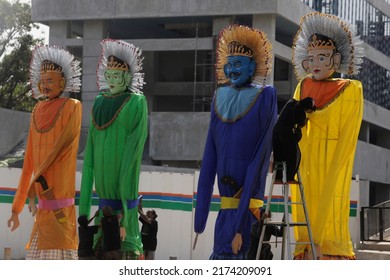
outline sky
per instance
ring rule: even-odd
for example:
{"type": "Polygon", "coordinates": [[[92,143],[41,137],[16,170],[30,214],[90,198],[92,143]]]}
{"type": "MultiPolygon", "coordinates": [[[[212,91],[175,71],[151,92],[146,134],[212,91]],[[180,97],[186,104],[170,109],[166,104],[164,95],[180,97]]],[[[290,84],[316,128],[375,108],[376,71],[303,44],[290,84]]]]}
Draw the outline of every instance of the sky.
{"type": "MultiPolygon", "coordinates": [[[[41,24],[38,23],[39,27],[41,28],[37,29],[39,30],[35,29],[31,32],[34,38],[40,38],[44,39],[44,44],[48,44],[49,42],[49,38],[48,40],[49,34],[49,27],[45,25],[41,24]]],[[[18,0],[22,3],[26,3],[30,5],[31,7],[31,0],[18,0]]],[[[8,1],[12,2],[12,0],[10,0],[8,1]]]]}

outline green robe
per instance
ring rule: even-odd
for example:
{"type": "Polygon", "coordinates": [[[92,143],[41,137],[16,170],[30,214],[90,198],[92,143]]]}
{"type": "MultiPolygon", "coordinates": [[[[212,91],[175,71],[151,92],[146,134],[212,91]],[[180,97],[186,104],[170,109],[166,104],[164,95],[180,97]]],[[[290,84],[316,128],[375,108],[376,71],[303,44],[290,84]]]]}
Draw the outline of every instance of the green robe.
{"type": "MultiPolygon", "coordinates": [[[[94,101],[92,112],[92,116],[84,158],[80,196],[79,214],[90,216],[92,197],[93,183],[101,203],[101,199],[111,199],[116,200],[122,205],[122,209],[116,212],[123,212],[123,217],[120,221],[121,226],[126,228],[126,237],[122,244],[122,251],[129,251],[137,255],[143,253],[138,221],[138,206],[128,209],[127,204],[129,200],[137,200],[138,196],[140,168],[145,141],[147,137],[147,105],[145,96],[126,92],[118,95],[111,95],[104,93],[99,94],[94,101]]],[[[95,237],[95,245],[101,234],[100,231],[95,237]]],[[[100,216],[94,221],[99,224],[100,216]]]]}

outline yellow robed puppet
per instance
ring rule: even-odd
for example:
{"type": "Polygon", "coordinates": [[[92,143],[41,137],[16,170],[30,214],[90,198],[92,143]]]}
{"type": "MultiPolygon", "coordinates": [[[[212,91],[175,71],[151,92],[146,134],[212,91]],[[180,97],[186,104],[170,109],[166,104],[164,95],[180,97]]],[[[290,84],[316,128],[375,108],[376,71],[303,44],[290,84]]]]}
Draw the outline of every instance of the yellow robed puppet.
{"type": "MultiPolygon", "coordinates": [[[[296,101],[311,96],[315,101],[317,110],[308,115],[308,122],[306,127],[302,129],[302,139],[299,144],[302,155],[300,170],[304,187],[314,241],[319,259],[355,259],[349,230],[350,190],[355,151],[363,113],[363,93],[362,84],[356,80],[336,78],[330,78],[334,72],[351,75],[356,75],[362,62],[363,52],[361,42],[357,37],[350,26],[335,16],[315,12],[302,17],[299,30],[294,40],[293,53],[293,61],[295,73],[299,82],[294,94],[296,101]]],[[[297,245],[294,254],[294,259],[306,259],[309,254],[310,247],[306,245],[297,245]]],[[[295,236],[298,242],[303,241],[308,241],[308,235],[305,227],[295,229],[295,236]]],[[[302,206],[294,206],[293,211],[293,218],[298,221],[305,221],[302,206]]],[[[293,194],[293,200],[297,199],[297,195],[293,194]]]]}

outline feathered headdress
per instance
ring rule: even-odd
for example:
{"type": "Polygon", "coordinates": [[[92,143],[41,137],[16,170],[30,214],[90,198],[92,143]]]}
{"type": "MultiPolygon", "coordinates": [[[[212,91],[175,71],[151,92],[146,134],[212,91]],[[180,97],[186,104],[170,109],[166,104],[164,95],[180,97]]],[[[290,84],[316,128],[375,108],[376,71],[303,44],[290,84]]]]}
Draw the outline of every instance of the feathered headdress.
{"type": "Polygon", "coordinates": [[[144,73],[141,73],[142,69],[143,59],[142,54],[142,50],[136,47],[132,44],[119,40],[110,39],[106,39],[101,42],[102,49],[102,53],[97,70],[97,82],[99,90],[107,89],[109,88],[106,80],[104,76],[105,69],[118,69],[126,71],[130,71],[131,75],[131,82],[129,86],[130,90],[135,93],[142,94],[142,90],[144,82],[144,73]],[[117,57],[120,61],[116,60],[117,57]]]}
{"type": "Polygon", "coordinates": [[[245,26],[239,25],[231,25],[220,32],[217,48],[216,71],[216,77],[219,84],[225,83],[229,81],[224,72],[224,66],[227,62],[228,56],[237,55],[252,57],[256,63],[256,68],[252,83],[259,84],[264,84],[266,79],[272,68],[272,45],[268,40],[265,33],[259,30],[245,26]]]}
{"type": "Polygon", "coordinates": [[[44,96],[39,92],[38,85],[40,78],[40,73],[43,71],[51,71],[63,73],[65,80],[64,92],[78,92],[81,86],[81,82],[80,78],[81,74],[80,62],[74,59],[74,56],[64,49],[56,46],[50,46],[45,45],[41,46],[38,46],[33,50],[30,65],[30,82],[32,89],[32,96],[37,99],[44,96]]]}
{"type": "Polygon", "coordinates": [[[340,67],[335,71],[344,74],[354,75],[358,73],[363,61],[364,51],[362,44],[362,42],[356,34],[352,26],[336,16],[317,12],[313,12],[302,17],[300,23],[300,27],[294,39],[292,54],[292,61],[297,79],[301,80],[307,76],[306,72],[301,63],[308,58],[308,49],[319,47],[334,47],[336,52],[341,55],[340,67]],[[330,46],[328,42],[324,42],[317,39],[313,34],[318,34],[326,36],[333,41],[334,46],[330,46]]]}

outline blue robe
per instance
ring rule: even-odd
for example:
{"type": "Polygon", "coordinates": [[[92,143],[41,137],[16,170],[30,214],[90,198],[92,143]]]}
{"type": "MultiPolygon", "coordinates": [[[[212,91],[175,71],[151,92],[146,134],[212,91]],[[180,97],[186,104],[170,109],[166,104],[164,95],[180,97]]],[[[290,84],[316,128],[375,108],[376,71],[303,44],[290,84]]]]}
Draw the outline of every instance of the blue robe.
{"type": "Polygon", "coordinates": [[[248,209],[250,198],[263,199],[272,146],[272,130],[277,118],[277,100],[275,87],[267,86],[252,86],[238,90],[234,87],[226,86],[218,88],[213,98],[210,123],[200,174],[197,193],[195,216],[195,232],[202,233],[205,228],[209,211],[215,178],[217,174],[219,193],[221,197],[233,197],[238,190],[221,182],[222,176],[230,176],[243,188],[239,204],[237,209],[220,209],[215,226],[213,254],[232,254],[231,243],[236,233],[242,233],[243,243],[240,253],[245,254],[249,247],[251,225],[256,219],[248,209]]]}

